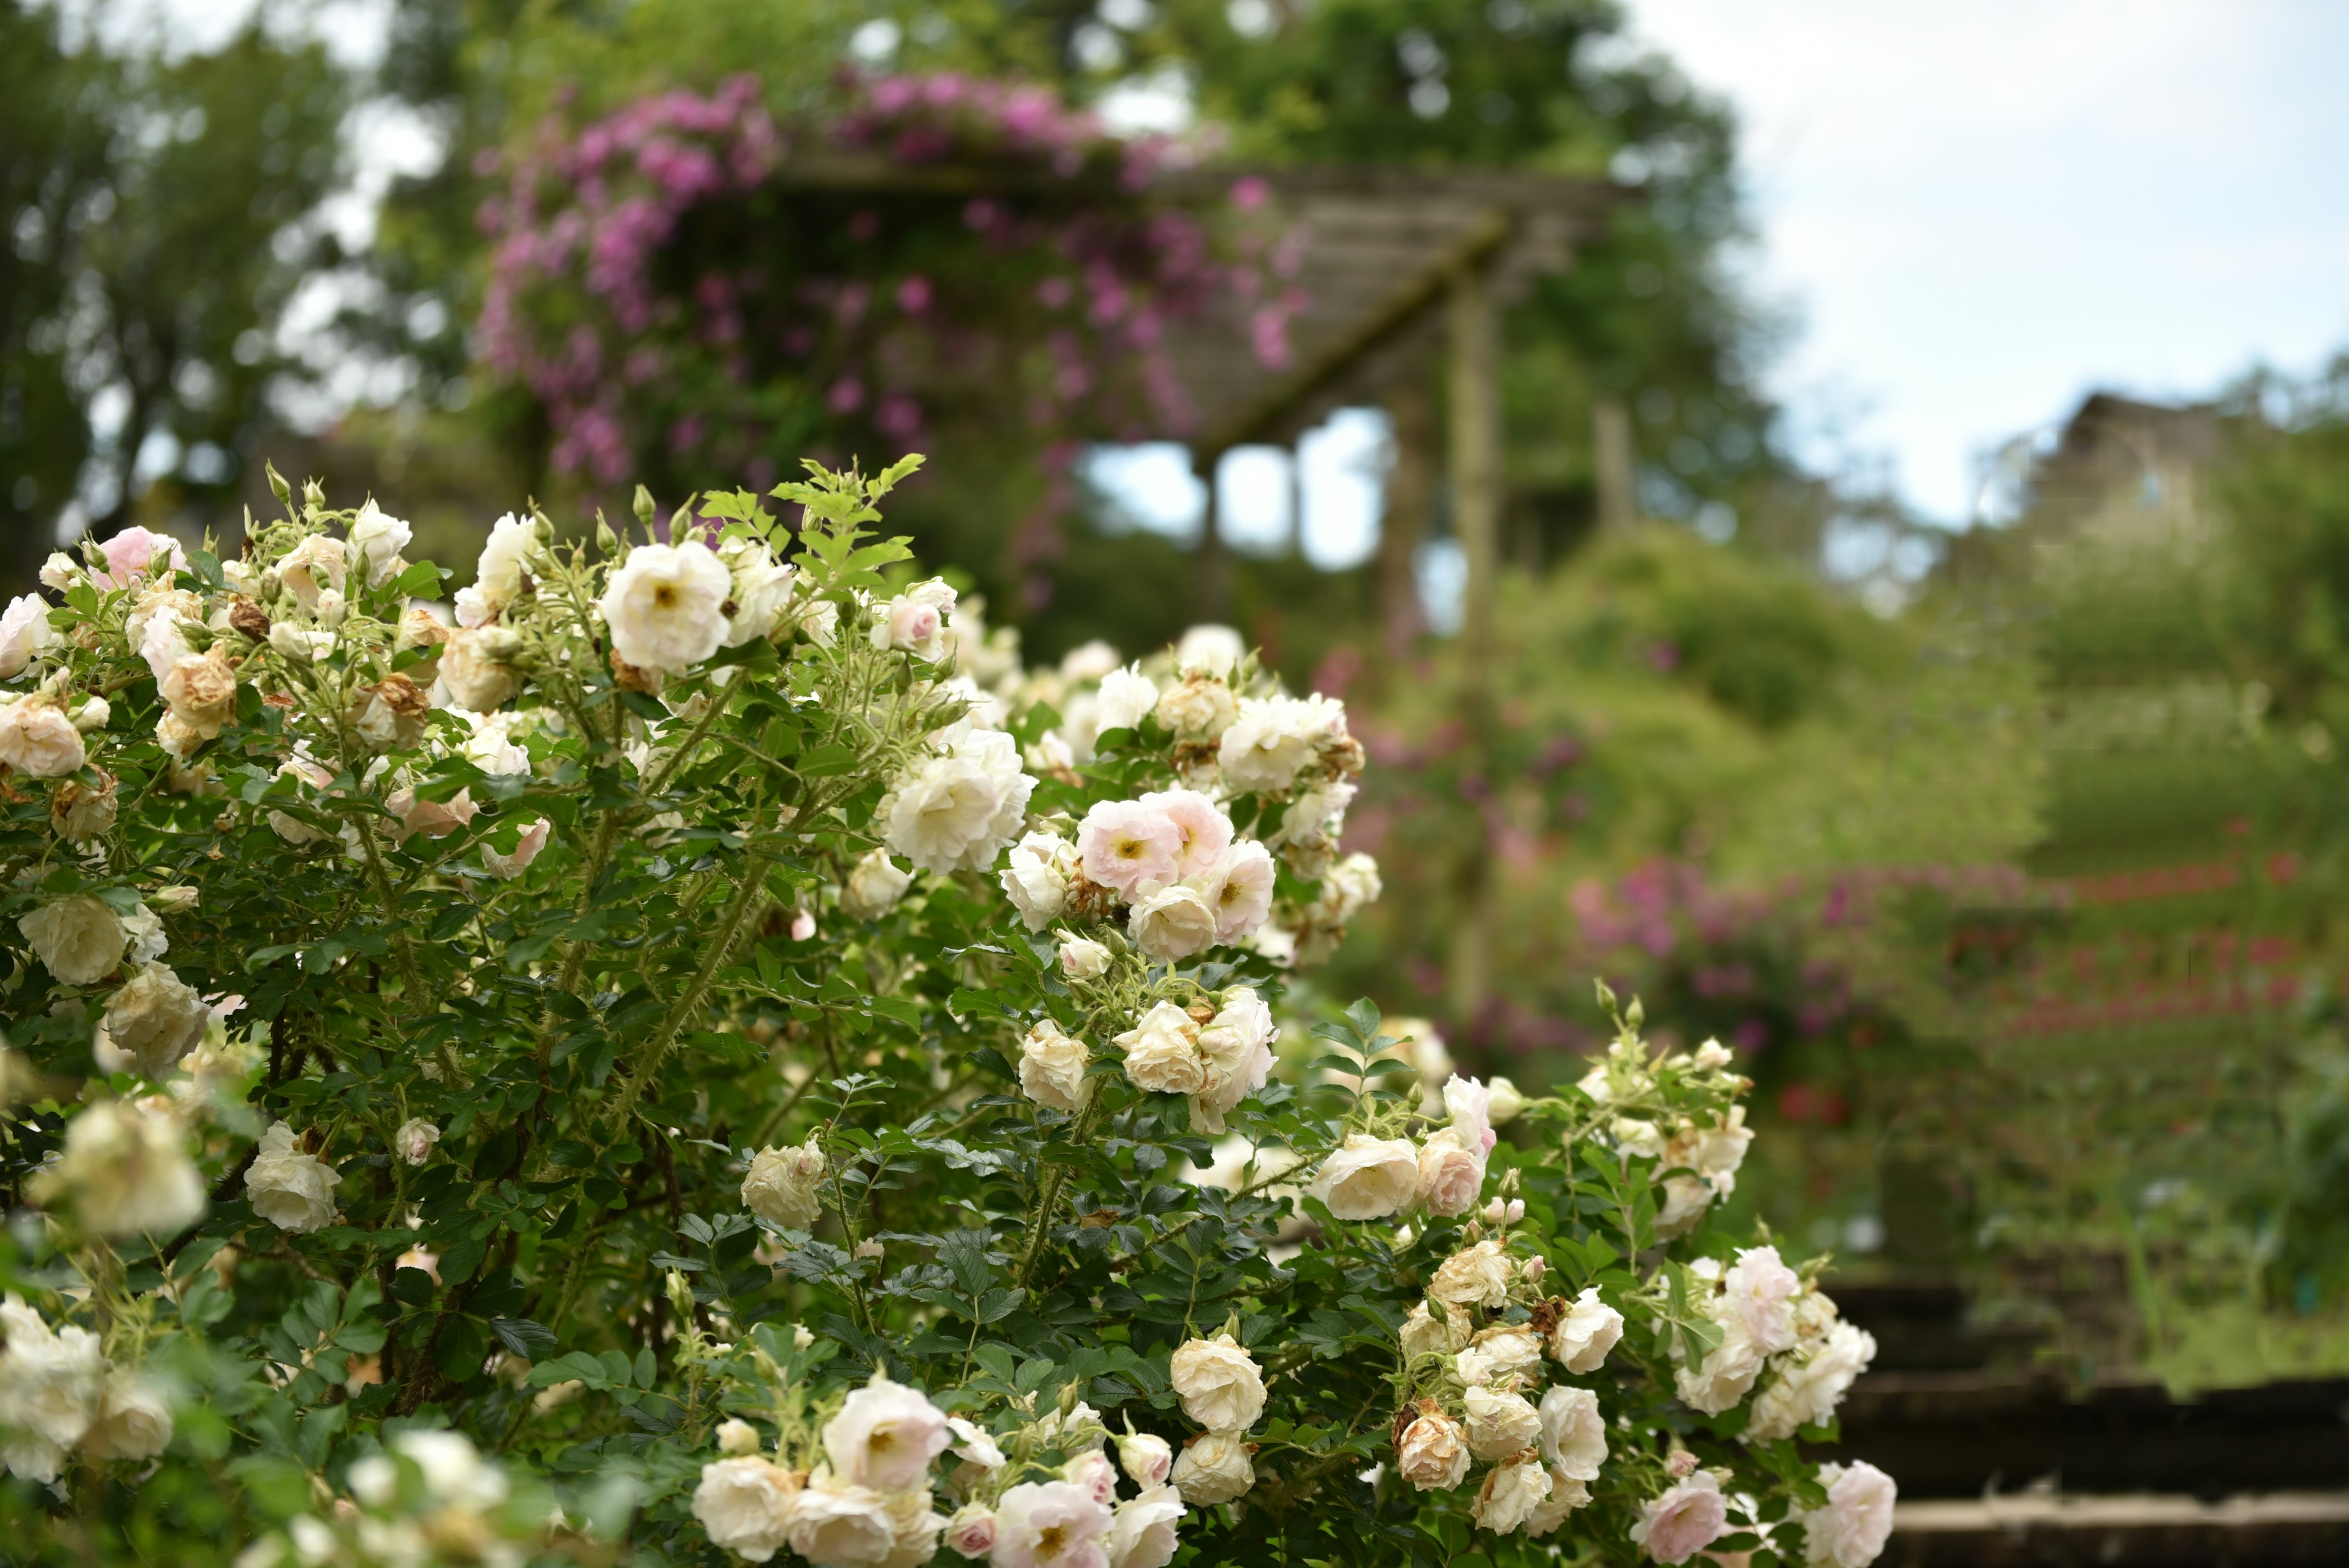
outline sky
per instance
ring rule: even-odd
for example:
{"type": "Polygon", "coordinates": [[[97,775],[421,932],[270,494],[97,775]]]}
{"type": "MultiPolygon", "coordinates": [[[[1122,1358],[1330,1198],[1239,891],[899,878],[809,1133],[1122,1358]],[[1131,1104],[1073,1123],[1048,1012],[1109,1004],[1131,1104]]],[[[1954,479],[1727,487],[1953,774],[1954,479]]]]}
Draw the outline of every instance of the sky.
{"type": "Polygon", "coordinates": [[[1982,456],[1997,442],[2058,422],[2088,389],[2109,389],[2158,398],[2206,396],[2258,363],[2304,375],[2349,345],[2349,103],[2339,83],[2349,51],[2349,7],[2322,0],[1630,0],[1633,29],[1737,110],[1758,242],[1748,275],[1764,299],[1793,308],[1799,329],[1770,377],[1811,462],[1846,472],[1880,462],[1900,494],[1934,521],[1959,524],[1973,515],[1982,456]]]}

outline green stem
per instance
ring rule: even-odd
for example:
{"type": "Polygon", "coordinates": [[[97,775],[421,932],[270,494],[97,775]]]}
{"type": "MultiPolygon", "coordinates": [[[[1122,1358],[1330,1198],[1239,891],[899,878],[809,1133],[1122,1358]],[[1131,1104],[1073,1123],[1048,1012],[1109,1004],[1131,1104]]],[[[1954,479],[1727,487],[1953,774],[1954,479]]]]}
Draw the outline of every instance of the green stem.
{"type": "MultiPolygon", "coordinates": [[[[390,944],[408,990],[407,1002],[411,1011],[422,1007],[429,993],[408,934],[400,922],[396,898],[377,846],[371,825],[363,814],[354,813],[351,817],[362,846],[369,876],[382,906],[390,944]]],[[[463,1087],[465,1080],[453,1045],[444,1043],[438,1053],[440,1064],[451,1087],[463,1087]]]]}
{"type": "Polygon", "coordinates": [[[741,884],[712,933],[701,964],[659,1028],[637,1055],[623,1090],[605,1118],[614,1129],[622,1126],[688,1019],[698,1011],[732,950],[744,922],[762,895],[767,857],[754,851],[747,857],[741,884]]]}
{"type": "MultiPolygon", "coordinates": [[[[1033,1294],[1031,1282],[1042,1256],[1054,1213],[1067,1183],[1070,1167],[1056,1162],[1047,1168],[1036,1205],[1030,1220],[1030,1241],[1017,1273],[1018,1284],[1033,1294]]],[[[1088,1141],[1102,1112],[1107,1097],[1097,1084],[1071,1130],[1070,1141],[1080,1145],[1088,1141]]]]}

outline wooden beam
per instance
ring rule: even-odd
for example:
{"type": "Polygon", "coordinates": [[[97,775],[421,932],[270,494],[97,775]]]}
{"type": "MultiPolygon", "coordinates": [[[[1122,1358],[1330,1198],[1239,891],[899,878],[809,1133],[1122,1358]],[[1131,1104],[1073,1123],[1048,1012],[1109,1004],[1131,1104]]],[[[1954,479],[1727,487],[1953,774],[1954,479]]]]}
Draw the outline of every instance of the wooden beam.
{"type": "MultiPolygon", "coordinates": [[[[1469,730],[1468,766],[1488,790],[1494,786],[1495,708],[1489,675],[1496,650],[1497,578],[1502,466],[1497,305],[1489,267],[1481,257],[1455,269],[1447,279],[1447,440],[1452,520],[1466,566],[1459,648],[1462,715],[1469,730]]],[[[1495,932],[1489,834],[1481,824],[1456,872],[1459,903],[1447,969],[1448,999],[1456,1025],[1469,1027],[1479,1020],[1489,994],[1495,932]]]]}
{"type": "Polygon", "coordinates": [[[1473,224],[1463,235],[1392,292],[1384,303],[1295,370],[1275,381],[1269,389],[1208,430],[1193,444],[1211,460],[1230,448],[1261,439],[1290,410],[1330,385],[1439,299],[1455,276],[1477,269],[1505,244],[1513,227],[1508,213],[1492,210],[1473,224]]]}

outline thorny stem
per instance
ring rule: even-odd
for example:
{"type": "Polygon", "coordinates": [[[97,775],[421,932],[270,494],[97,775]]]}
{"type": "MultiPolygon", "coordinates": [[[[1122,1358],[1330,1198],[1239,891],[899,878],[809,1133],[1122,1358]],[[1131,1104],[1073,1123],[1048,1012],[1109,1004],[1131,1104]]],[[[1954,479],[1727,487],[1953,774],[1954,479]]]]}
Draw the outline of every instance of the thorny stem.
{"type": "MultiPolygon", "coordinates": [[[[1017,1282],[1033,1295],[1032,1279],[1040,1262],[1054,1213],[1066,1185],[1071,1168],[1056,1162],[1048,1168],[1034,1211],[1030,1215],[1029,1244],[1018,1270],[1017,1282]]],[[[1081,1145],[1088,1142],[1109,1097],[1096,1085],[1071,1130],[1070,1142],[1081,1145]]]]}
{"type": "Polygon", "coordinates": [[[613,1128],[622,1126],[687,1022],[699,1009],[719,971],[728,959],[749,913],[763,894],[767,857],[754,849],[747,857],[740,888],[712,933],[699,967],[656,1033],[639,1053],[626,1085],[605,1118],[613,1128]]]}
{"type": "MultiPolygon", "coordinates": [[[[351,817],[360,842],[370,877],[381,903],[393,951],[409,991],[409,1004],[411,1009],[423,1007],[429,993],[408,935],[399,919],[397,901],[370,825],[363,814],[354,813],[351,817]]],[[[438,1052],[439,1063],[452,1086],[463,1087],[464,1077],[453,1045],[444,1042],[438,1052]]]]}

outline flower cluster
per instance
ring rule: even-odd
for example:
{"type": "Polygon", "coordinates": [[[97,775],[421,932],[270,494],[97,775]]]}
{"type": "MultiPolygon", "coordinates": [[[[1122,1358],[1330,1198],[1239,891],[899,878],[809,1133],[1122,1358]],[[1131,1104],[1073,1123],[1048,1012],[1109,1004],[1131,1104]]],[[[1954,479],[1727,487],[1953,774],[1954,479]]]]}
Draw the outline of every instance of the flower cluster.
{"type": "Polygon", "coordinates": [[[5,1326],[5,1345],[0,1347],[0,1459],[13,1475],[43,1483],[56,1482],[70,1451],[96,1462],[147,1459],[162,1451],[171,1439],[174,1419],[162,1392],[136,1367],[110,1363],[97,1334],[75,1325],[52,1328],[40,1314],[12,1293],[0,1304],[0,1326],[5,1326]]]}
{"type": "Polygon", "coordinates": [[[339,1568],[401,1568],[407,1564],[444,1562],[477,1563],[487,1568],[519,1568],[540,1552],[579,1539],[557,1508],[550,1513],[540,1496],[520,1493],[502,1466],[483,1458],[470,1438],[454,1431],[410,1429],[391,1436],[382,1447],[350,1462],[347,1474],[347,1495],[336,1498],[327,1512],[296,1514],[281,1532],[264,1535],[238,1558],[239,1568],[278,1568],[278,1564],[336,1564],[339,1568]]]}

